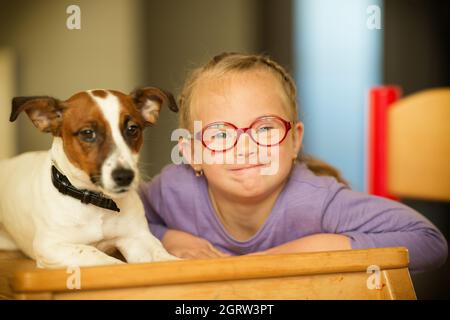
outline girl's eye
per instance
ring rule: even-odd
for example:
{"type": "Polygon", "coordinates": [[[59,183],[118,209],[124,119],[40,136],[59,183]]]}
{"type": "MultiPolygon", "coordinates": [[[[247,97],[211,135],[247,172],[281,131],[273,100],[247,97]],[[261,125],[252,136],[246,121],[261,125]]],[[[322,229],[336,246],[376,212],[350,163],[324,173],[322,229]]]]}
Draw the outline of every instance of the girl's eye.
{"type": "Polygon", "coordinates": [[[275,128],[271,126],[263,126],[257,129],[259,130],[256,130],[260,133],[261,132],[267,132],[275,128]]]}
{"type": "Polygon", "coordinates": [[[94,130],[90,129],[85,129],[80,131],[79,130],[78,136],[80,139],[81,140],[85,142],[91,143],[96,141],[96,133],[94,130]]]}
{"type": "Polygon", "coordinates": [[[225,131],[221,131],[223,132],[219,132],[214,135],[214,138],[219,139],[226,139],[227,137],[227,135],[225,131]]]}

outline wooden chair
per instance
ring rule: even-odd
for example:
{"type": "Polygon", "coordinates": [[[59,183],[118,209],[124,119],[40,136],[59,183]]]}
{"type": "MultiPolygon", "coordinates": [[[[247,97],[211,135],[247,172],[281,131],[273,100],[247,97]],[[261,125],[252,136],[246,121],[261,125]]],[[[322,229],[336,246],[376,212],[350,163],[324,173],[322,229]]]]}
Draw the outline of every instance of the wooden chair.
{"type": "Polygon", "coordinates": [[[29,260],[17,253],[0,253],[0,297],[11,299],[186,299],[360,299],[416,299],[407,266],[409,261],[407,249],[401,247],[375,249],[260,256],[246,256],[204,260],[191,260],[90,267],[77,270],[56,269],[52,270],[36,269],[34,261],[29,260]],[[81,286],[77,290],[77,283],[81,286]]]}
{"type": "Polygon", "coordinates": [[[388,170],[387,184],[390,193],[399,197],[429,200],[450,201],[450,88],[439,88],[424,91],[414,94],[399,100],[390,106],[388,112],[387,154],[388,170]]]}

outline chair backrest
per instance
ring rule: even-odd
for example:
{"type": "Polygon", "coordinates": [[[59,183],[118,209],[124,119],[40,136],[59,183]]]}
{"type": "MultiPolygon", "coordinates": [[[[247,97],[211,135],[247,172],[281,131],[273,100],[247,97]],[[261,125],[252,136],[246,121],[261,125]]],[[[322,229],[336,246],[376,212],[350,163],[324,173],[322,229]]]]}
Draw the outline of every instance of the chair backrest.
{"type": "Polygon", "coordinates": [[[446,201],[450,201],[450,88],[437,88],[423,91],[406,97],[397,101],[388,110],[388,176],[387,180],[389,192],[396,196],[412,198],[446,201]]]}

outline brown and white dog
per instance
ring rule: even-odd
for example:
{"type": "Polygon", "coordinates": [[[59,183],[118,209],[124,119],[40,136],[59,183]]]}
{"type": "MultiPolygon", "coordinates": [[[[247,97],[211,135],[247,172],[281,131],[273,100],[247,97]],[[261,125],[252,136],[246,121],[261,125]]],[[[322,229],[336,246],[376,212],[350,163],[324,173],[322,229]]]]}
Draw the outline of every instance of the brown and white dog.
{"type": "Polygon", "coordinates": [[[143,129],[157,120],[162,104],[166,102],[171,110],[177,112],[178,108],[172,95],[158,88],[149,87],[136,90],[129,95],[110,90],[93,90],[77,93],[64,102],[51,97],[14,97],[10,121],[14,121],[21,112],[25,111],[36,127],[42,131],[50,133],[54,136],[51,150],[43,152],[29,152],[14,158],[0,161],[0,250],[21,250],[36,261],[39,267],[86,266],[123,263],[105,253],[117,248],[129,263],[135,263],[176,259],[165,250],[159,240],[150,233],[137,189],[139,181],[138,165],[138,155],[143,142],[143,129]]]}

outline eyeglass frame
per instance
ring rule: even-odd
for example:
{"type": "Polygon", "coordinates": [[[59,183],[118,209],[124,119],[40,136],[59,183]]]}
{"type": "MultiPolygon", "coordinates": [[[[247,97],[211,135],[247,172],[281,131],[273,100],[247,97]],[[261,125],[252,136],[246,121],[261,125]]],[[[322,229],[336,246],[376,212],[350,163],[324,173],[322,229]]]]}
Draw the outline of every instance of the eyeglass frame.
{"type": "Polygon", "coordinates": [[[196,133],[195,137],[197,140],[201,140],[203,146],[209,150],[215,152],[225,152],[234,148],[237,144],[242,133],[246,133],[251,129],[254,124],[261,120],[265,118],[274,118],[281,121],[285,128],[285,133],[282,139],[278,142],[274,144],[267,145],[261,144],[255,140],[250,131],[248,134],[252,141],[256,143],[258,146],[271,147],[279,145],[284,141],[287,136],[289,131],[293,128],[293,122],[287,121],[279,116],[273,115],[262,116],[257,118],[251,123],[249,127],[243,128],[239,128],[233,124],[229,122],[223,121],[219,121],[213,122],[203,127],[201,131],[196,133]],[[230,125],[237,133],[236,139],[234,144],[230,147],[222,150],[215,150],[210,148],[204,141],[203,137],[207,129],[215,124],[219,124],[230,125]]]}

